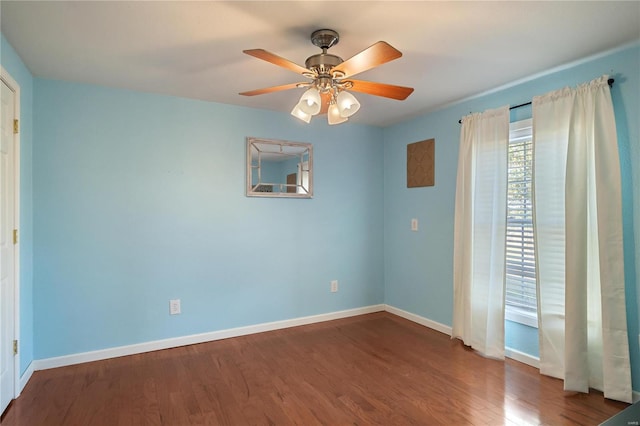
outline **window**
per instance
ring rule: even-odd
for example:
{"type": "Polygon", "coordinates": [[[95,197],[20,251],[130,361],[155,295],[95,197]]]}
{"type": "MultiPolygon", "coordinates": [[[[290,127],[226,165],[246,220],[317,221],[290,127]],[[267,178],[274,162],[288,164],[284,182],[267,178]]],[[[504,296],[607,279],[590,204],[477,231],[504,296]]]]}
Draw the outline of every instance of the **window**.
{"type": "Polygon", "coordinates": [[[507,209],[506,262],[505,315],[506,319],[537,328],[536,274],[535,261],[535,247],[533,231],[532,190],[532,173],[533,169],[532,152],[532,121],[531,119],[511,123],[508,152],[507,209]]]}
{"type": "Polygon", "coordinates": [[[309,188],[309,164],[307,160],[302,162],[298,163],[297,167],[296,188],[296,192],[300,193],[304,193],[308,192],[309,188]]]}

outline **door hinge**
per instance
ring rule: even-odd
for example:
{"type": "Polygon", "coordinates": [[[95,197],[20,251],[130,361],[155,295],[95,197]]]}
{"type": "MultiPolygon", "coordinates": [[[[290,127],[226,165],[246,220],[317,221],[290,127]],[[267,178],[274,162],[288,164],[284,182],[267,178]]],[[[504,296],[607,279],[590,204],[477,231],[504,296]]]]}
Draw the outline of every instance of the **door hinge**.
{"type": "Polygon", "coordinates": [[[13,354],[16,355],[18,354],[18,340],[13,340],[13,354]]]}
{"type": "Polygon", "coordinates": [[[19,132],[19,121],[18,119],[14,119],[13,124],[13,130],[14,134],[18,134],[19,132]]]}
{"type": "Polygon", "coordinates": [[[13,243],[14,245],[18,244],[18,231],[19,230],[15,229],[13,231],[13,243]]]}

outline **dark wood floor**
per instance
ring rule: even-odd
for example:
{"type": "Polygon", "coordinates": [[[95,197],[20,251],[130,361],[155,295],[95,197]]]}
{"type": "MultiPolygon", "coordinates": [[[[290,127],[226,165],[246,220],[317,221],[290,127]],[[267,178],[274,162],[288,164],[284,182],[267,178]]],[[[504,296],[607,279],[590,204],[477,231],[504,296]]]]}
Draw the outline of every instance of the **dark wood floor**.
{"type": "Polygon", "coordinates": [[[18,399],[14,401],[2,419],[2,426],[109,425],[247,425],[251,424],[348,425],[596,425],[625,408],[627,404],[605,400],[601,393],[567,395],[562,391],[562,381],[540,375],[536,369],[511,360],[501,362],[483,358],[447,336],[385,312],[167,350],[36,372],[18,399]]]}

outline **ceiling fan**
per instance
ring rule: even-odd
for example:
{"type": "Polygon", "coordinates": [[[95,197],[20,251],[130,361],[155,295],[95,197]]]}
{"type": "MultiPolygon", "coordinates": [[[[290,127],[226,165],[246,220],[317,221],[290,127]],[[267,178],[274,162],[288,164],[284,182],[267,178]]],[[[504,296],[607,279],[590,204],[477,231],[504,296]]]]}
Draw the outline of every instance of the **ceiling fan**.
{"type": "Polygon", "coordinates": [[[358,111],[361,103],[347,90],[399,100],[404,100],[413,92],[413,88],[373,82],[350,79],[355,75],[401,57],[402,53],[384,41],[379,41],[345,61],[326,51],[339,42],[339,35],[335,30],[321,29],[311,33],[311,43],[322,49],[322,53],[315,54],[306,59],[304,67],[263,49],[243,50],[244,53],[298,73],[312,80],[239,93],[245,96],[252,96],[297,88],[307,88],[290,114],[308,123],[314,115],[327,113],[329,125],[342,123],[358,111]]]}

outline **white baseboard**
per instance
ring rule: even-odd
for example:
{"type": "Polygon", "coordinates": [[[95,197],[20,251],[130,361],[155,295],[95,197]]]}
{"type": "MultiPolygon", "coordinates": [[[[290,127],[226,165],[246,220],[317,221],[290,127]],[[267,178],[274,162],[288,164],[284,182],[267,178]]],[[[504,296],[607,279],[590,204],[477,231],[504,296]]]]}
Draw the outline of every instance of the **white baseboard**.
{"type": "Polygon", "coordinates": [[[16,394],[16,397],[18,397],[30,379],[34,372],[34,362],[31,362],[25,371],[22,375],[19,380],[18,387],[16,394]]]}
{"type": "Polygon", "coordinates": [[[404,318],[422,325],[445,334],[451,337],[452,331],[451,327],[434,321],[426,318],[403,310],[389,305],[385,305],[385,309],[386,311],[404,318]]]}
{"type": "MultiPolygon", "coordinates": [[[[303,317],[211,332],[166,339],[118,347],[37,360],[33,361],[20,378],[19,391],[22,391],[35,371],[54,368],[124,356],[200,343],[299,326],[328,321],[382,311],[386,311],[450,336],[453,332],[451,327],[410,312],[388,305],[380,304],[329,313],[303,317]]],[[[505,348],[505,356],[539,369],[539,359],[511,348],[505,348]]],[[[633,391],[633,402],[640,402],[640,392],[633,391]]]]}
{"type": "MultiPolygon", "coordinates": [[[[385,310],[399,316],[450,336],[452,335],[452,327],[436,322],[424,317],[411,313],[389,305],[385,305],[385,310]]],[[[536,368],[539,368],[539,358],[530,355],[511,348],[505,348],[505,356],[536,368]]]]}
{"type": "Polygon", "coordinates": [[[539,370],[539,358],[511,348],[505,347],[505,356],[512,359],[522,363],[526,364],[535,368],[539,370]]]}
{"type": "Polygon", "coordinates": [[[148,342],[93,351],[37,360],[33,361],[31,365],[33,371],[48,369],[124,356],[206,342],[293,327],[371,313],[385,310],[385,305],[381,304],[329,313],[259,324],[248,326],[197,334],[148,342]]]}

